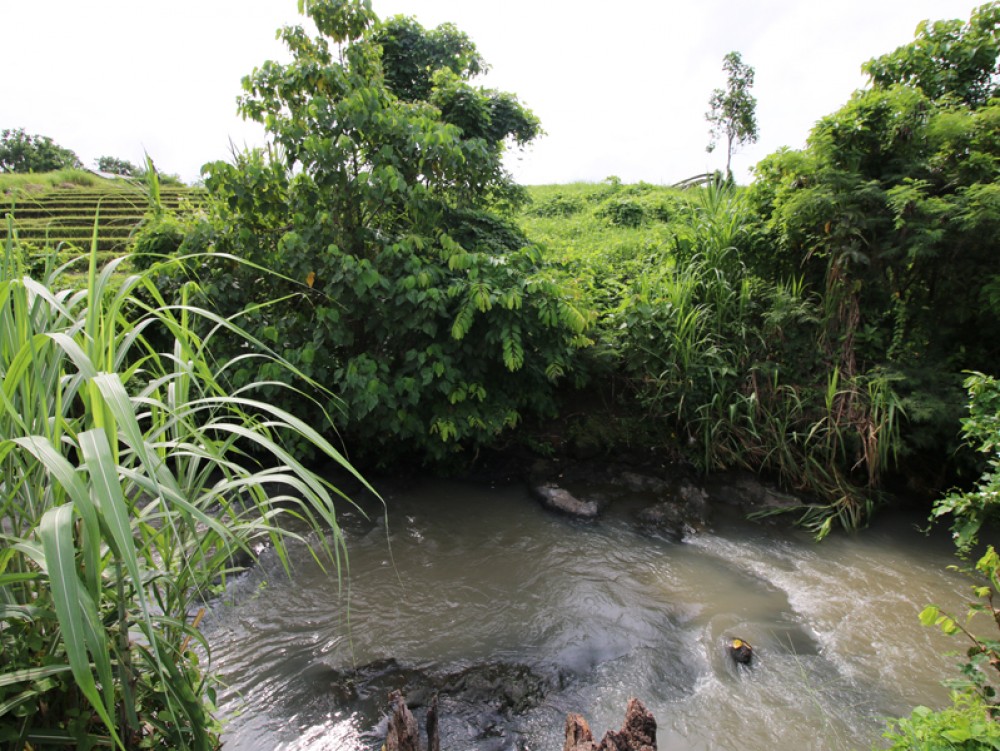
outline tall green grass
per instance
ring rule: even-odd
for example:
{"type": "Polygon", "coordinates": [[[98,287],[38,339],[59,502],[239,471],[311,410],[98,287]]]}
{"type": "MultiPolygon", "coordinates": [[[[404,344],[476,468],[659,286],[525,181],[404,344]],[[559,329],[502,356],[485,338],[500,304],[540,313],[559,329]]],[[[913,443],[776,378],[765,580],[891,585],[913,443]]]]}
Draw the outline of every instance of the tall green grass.
{"type": "Polygon", "coordinates": [[[50,266],[38,280],[25,274],[10,219],[0,267],[0,743],[11,750],[46,746],[210,749],[218,746],[210,679],[196,654],[207,646],[197,627],[203,602],[261,545],[273,546],[287,568],[286,542],[303,539],[287,523],[319,533],[304,541],[336,577],[346,563],[335,511],[338,489],[306,468],[284,448],[288,439],[308,442],[350,473],[353,469],[318,430],[254,397],[253,386],[234,393],[226,389],[226,372],[243,358],[264,357],[286,366],[248,336],[245,356],[219,364],[211,359],[211,336],[222,330],[239,334],[238,327],[186,302],[167,304],[148,274],[123,275],[120,258],[98,268],[95,237],[82,289],[73,279],[72,265],[50,266]],[[196,317],[213,324],[204,339],[191,332],[196,317]]]}
{"type": "Polygon", "coordinates": [[[878,486],[897,449],[902,411],[891,374],[879,371],[843,374],[827,354],[824,338],[831,313],[820,294],[808,290],[801,279],[772,280],[754,273],[744,261],[755,240],[753,211],[743,191],[721,183],[684,191],[645,185],[625,186],[613,184],[532,188],[534,203],[521,221],[529,235],[562,263],[565,282],[581,288],[598,314],[598,350],[614,361],[615,374],[628,385],[625,407],[641,415],[651,441],[672,434],[674,447],[705,472],[740,467],[771,474],[812,501],[799,509],[799,521],[823,537],[835,524],[851,530],[865,524],[878,496],[878,486]]]}

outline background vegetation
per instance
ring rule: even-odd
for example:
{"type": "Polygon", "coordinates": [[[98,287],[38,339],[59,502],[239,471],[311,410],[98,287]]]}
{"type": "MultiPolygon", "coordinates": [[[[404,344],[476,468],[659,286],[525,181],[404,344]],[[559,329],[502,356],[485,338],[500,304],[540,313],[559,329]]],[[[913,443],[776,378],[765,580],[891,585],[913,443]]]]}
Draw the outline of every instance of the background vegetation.
{"type": "MultiPolygon", "coordinates": [[[[376,19],[364,3],[308,7],[321,35],[312,39],[300,27],[282,30],[294,60],[284,66],[268,62],[245,79],[241,112],[266,126],[272,145],[204,168],[211,203],[206,217],[186,229],[173,225],[171,246],[211,251],[185,272],[200,282],[205,301],[225,316],[240,315],[243,325],[345,401],[324,403],[359,462],[455,467],[514,439],[538,449],[560,449],[551,421],[582,400],[613,415],[568,427],[588,435],[590,448],[613,453],[636,441],[662,458],[684,458],[705,471],[739,466],[771,474],[810,500],[799,517],[819,534],[864,524],[886,486],[930,499],[958,477],[979,471],[972,454],[955,463],[964,369],[992,372],[999,355],[1000,278],[992,269],[998,234],[996,73],[998,4],[987,4],[968,21],[922,25],[914,42],[864,65],[872,84],[817,124],[804,150],[778,152],[762,162],[749,189],[722,181],[683,190],[607,181],[599,185],[553,186],[524,192],[504,173],[501,156],[537,136],[538,122],[512,95],[473,84],[486,65],[469,39],[449,25],[426,31],[410,18],[376,19]],[[280,309],[260,305],[275,294],[289,297],[280,309]]],[[[233,373],[236,385],[274,378],[267,365],[249,364],[233,373]]],[[[305,418],[312,405],[287,390],[273,397],[305,418]]]]}
{"type": "MultiPolygon", "coordinates": [[[[239,111],[267,128],[270,146],[205,166],[205,210],[176,212],[165,207],[156,170],[146,164],[146,216],[133,238],[134,255],[99,272],[96,225],[85,282],[53,261],[24,274],[27,247],[10,220],[0,294],[4,551],[0,555],[0,716],[17,720],[1,738],[21,748],[45,739],[91,745],[209,747],[216,741],[194,650],[197,604],[259,536],[281,545],[280,515],[292,513],[334,534],[328,558],[339,560],[331,489],[301,465],[306,457],[346,464],[332,444],[342,440],[363,465],[452,469],[469,466],[485,450],[511,447],[615,454],[640,446],[645,457],[687,461],[703,471],[742,467],[770,474],[809,500],[797,517],[819,535],[864,524],[886,488],[939,500],[935,514],[952,519],[959,551],[976,559],[973,611],[996,618],[997,554],[973,546],[996,509],[1000,308],[998,160],[1000,156],[1000,3],[988,3],[965,22],[924,23],[911,44],[864,64],[871,84],[815,126],[805,149],[780,151],[761,162],[747,189],[722,179],[687,189],[605,183],[521,189],[503,169],[503,153],[531,142],[541,125],[513,96],[476,83],[487,64],[467,37],[449,24],[429,30],[406,18],[377,19],[366,2],[300,2],[319,30],[313,37],[298,26],[281,30],[292,62],[264,64],[245,79],[239,111]],[[296,491],[290,511],[259,491],[263,480],[296,491]]],[[[924,621],[972,640],[954,708],[943,714],[921,709],[894,727],[894,744],[994,742],[992,712],[1000,642],[931,606],[924,621]]],[[[4,131],[12,152],[51,151],[45,139],[4,131]]]]}

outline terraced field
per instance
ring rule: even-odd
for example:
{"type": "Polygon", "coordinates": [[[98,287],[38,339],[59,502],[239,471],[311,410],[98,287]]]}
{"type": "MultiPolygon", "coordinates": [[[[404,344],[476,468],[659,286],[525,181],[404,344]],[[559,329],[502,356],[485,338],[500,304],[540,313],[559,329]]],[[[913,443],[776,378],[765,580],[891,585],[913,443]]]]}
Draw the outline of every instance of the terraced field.
{"type": "MultiPolygon", "coordinates": [[[[109,258],[125,252],[132,234],[150,207],[146,193],[137,187],[109,182],[105,187],[63,187],[36,193],[18,193],[16,197],[5,196],[0,204],[0,217],[12,215],[15,232],[22,243],[40,252],[47,247],[58,247],[61,253],[72,254],[90,250],[96,216],[98,223],[97,240],[99,256],[109,258]]],[[[161,190],[161,203],[166,210],[186,212],[204,200],[203,190],[182,186],[163,186],[161,190]]]]}

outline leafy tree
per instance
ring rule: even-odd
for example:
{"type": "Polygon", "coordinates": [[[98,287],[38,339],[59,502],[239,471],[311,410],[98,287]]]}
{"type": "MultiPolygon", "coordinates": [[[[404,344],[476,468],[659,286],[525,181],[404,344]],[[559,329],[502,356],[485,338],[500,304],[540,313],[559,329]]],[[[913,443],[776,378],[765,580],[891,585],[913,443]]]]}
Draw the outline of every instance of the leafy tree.
{"type": "Polygon", "coordinates": [[[457,76],[467,79],[486,72],[488,66],[466,35],[451,24],[443,24],[435,29],[429,30],[423,28],[414,19],[398,16],[389,20],[375,31],[374,39],[382,48],[383,70],[387,86],[402,100],[414,102],[429,99],[433,86],[427,70],[449,70],[457,76]]]}
{"type": "Polygon", "coordinates": [[[710,109],[705,117],[711,125],[711,141],[706,151],[712,153],[721,138],[725,138],[727,150],[726,175],[731,178],[731,158],[736,146],[756,142],[758,138],[758,126],[756,118],[756,98],[749,93],[753,85],[755,72],[752,67],[743,62],[740,52],[732,51],[724,57],[723,68],[727,75],[727,85],[725,89],[715,89],[709,101],[710,109]]]}
{"type": "Polygon", "coordinates": [[[97,159],[97,167],[100,171],[125,177],[140,176],[143,172],[142,168],[138,167],[129,161],[111,156],[102,156],[97,159]]]}
{"type": "Polygon", "coordinates": [[[0,172],[24,173],[52,171],[67,168],[82,168],[82,164],[74,152],[58,145],[48,136],[26,134],[23,128],[13,130],[8,128],[0,132],[0,172]]]}
{"type": "Polygon", "coordinates": [[[949,455],[961,410],[961,370],[993,371],[1000,355],[1000,278],[996,271],[1000,222],[1000,190],[995,183],[1000,161],[1000,102],[968,93],[996,74],[998,48],[994,3],[977,10],[971,23],[921,24],[916,41],[866,65],[873,85],[855,93],[845,107],[818,122],[804,152],[782,151],[758,164],[754,197],[767,220],[757,262],[780,275],[803,274],[812,288],[824,293],[826,316],[818,347],[830,369],[835,367],[847,378],[877,370],[892,373],[908,417],[907,446],[918,465],[937,474],[942,467],[930,457],[949,455]],[[949,75],[949,62],[927,58],[928,29],[955,30],[952,53],[976,49],[961,76],[949,75]],[[991,44],[984,43],[985,26],[990,26],[991,44]],[[916,75],[915,59],[927,62],[916,75]]]}
{"type": "MultiPolygon", "coordinates": [[[[268,296],[287,295],[281,305],[244,314],[242,324],[265,340],[277,344],[299,368],[344,398],[325,403],[343,433],[370,458],[390,462],[404,454],[426,461],[445,459],[462,448],[488,444],[526,415],[551,413],[557,381],[573,367],[575,349],[586,345],[588,318],[557,283],[541,257],[502,212],[518,204],[523,194],[502,166],[505,149],[528,143],[539,131],[538,120],[511,95],[475,85],[471,79],[486,68],[469,39],[449,25],[428,32],[410,18],[376,19],[368,2],[321,0],[302,5],[320,32],[313,38],[298,26],[279,32],[293,55],[290,64],[267,62],[245,79],[239,112],[266,127],[273,145],[204,167],[206,186],[217,201],[216,229],[204,242],[256,265],[233,264],[217,253],[208,263],[205,292],[223,313],[236,314],[268,296]]],[[[237,384],[270,377],[269,368],[238,358],[233,369],[237,384]]],[[[305,401],[293,407],[316,412],[305,401]]]]}

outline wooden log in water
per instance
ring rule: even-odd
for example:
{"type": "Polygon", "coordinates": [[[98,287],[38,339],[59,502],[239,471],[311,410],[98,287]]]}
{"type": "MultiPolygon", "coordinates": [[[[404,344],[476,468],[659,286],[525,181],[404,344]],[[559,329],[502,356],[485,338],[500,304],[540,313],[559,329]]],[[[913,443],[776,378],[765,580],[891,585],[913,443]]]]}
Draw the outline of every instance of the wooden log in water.
{"type": "Polygon", "coordinates": [[[566,719],[564,751],[593,751],[594,747],[592,732],[586,720],[582,715],[574,713],[569,713],[566,719]]]}
{"type": "Polygon", "coordinates": [[[426,721],[426,728],[428,740],[428,751],[440,751],[440,744],[438,720],[438,697],[435,695],[428,710],[426,721]]]}

